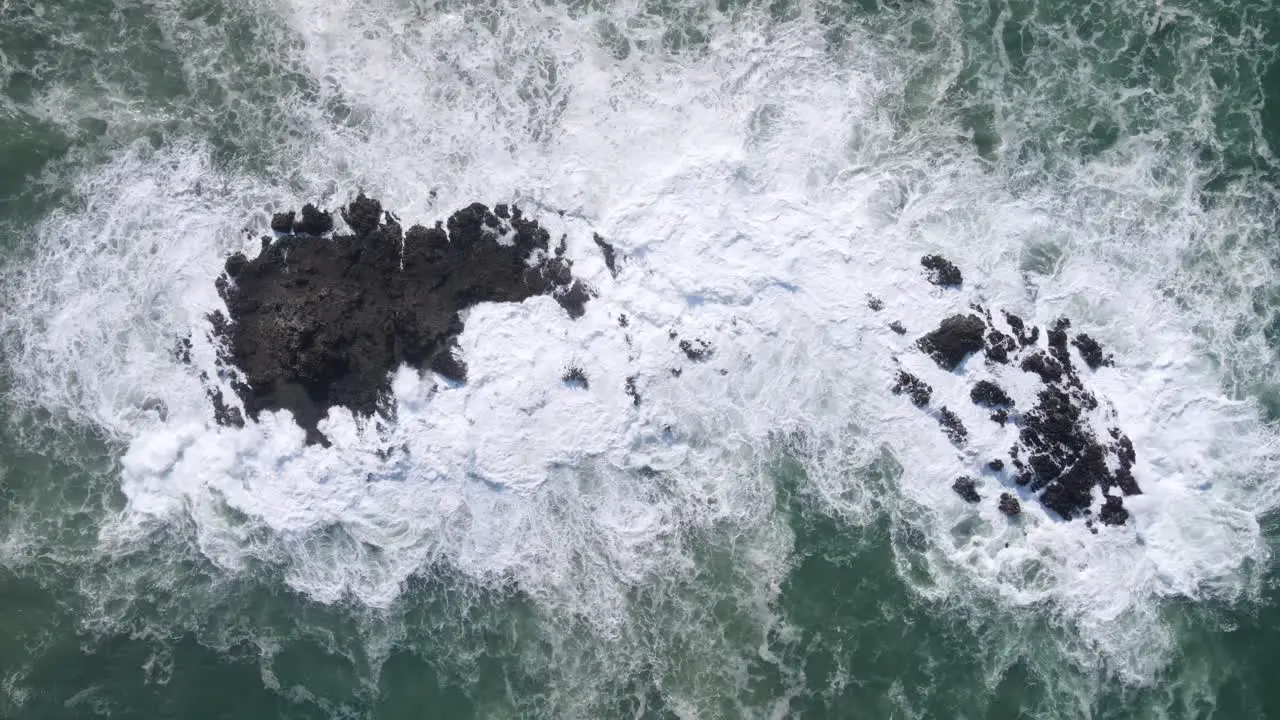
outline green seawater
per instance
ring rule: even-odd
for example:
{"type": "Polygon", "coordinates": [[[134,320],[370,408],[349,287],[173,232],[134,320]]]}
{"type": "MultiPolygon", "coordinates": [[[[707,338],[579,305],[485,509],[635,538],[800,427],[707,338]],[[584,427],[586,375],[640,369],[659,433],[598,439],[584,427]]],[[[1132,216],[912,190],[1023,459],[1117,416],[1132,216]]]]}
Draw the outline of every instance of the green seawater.
{"type": "MultiPolygon", "coordinates": [[[[151,529],[147,542],[122,548],[102,540],[103,529],[127,510],[118,477],[130,439],[87,421],[73,409],[96,399],[67,396],[58,408],[31,402],[16,375],[0,372],[0,717],[11,718],[1023,718],[1280,718],[1280,579],[1273,561],[1242,568],[1247,591],[1146,598],[1143,607],[1172,640],[1140,678],[1099,652],[1049,603],[1013,605],[976,589],[930,594],[929,544],[889,501],[854,519],[831,510],[806,474],[805,443],[781,439],[769,451],[770,492],[751,522],[691,527],[679,537],[697,569],[636,582],[625,599],[626,618],[609,634],[498,579],[471,577],[443,560],[411,576],[390,606],[372,607],[351,596],[323,602],[289,585],[285,564],[252,559],[233,569],[210,560],[195,522],[151,529]],[[780,585],[762,597],[755,547],[779,548],[780,585]]],[[[1032,197],[1083,163],[1149,140],[1159,152],[1140,172],[1177,179],[1197,209],[1235,207],[1242,250],[1208,231],[1202,255],[1187,257],[1187,273],[1200,279],[1169,291],[1189,307],[1227,297],[1252,312],[1230,329],[1231,338],[1280,363],[1280,284],[1238,282],[1234,259],[1263,260],[1280,269],[1279,227],[1280,153],[1280,8],[1266,1],[892,0],[634,3],[618,14],[607,2],[576,0],[552,6],[569,18],[600,18],[584,45],[627,63],[650,57],[694,64],[749,17],[765,43],[795,23],[819,26],[809,51],[836,63],[863,54],[901,58],[902,71],[877,90],[905,139],[928,118],[946,117],[959,145],[1032,197]]],[[[368,109],[344,98],[343,78],[310,75],[296,18],[319,17],[319,9],[283,0],[0,0],[0,264],[11,287],[44,245],[31,242],[42,222],[59,211],[92,209],[93,195],[71,191],[75,179],[131,150],[162,163],[166,150],[196,142],[209,150],[211,173],[250,176],[285,195],[341,196],[351,178],[290,164],[290,150],[308,145],[317,126],[358,139],[369,133],[368,109]]],[[[501,1],[368,2],[372,22],[350,33],[381,33],[380,12],[410,24],[453,13],[482,33],[503,31],[501,1]]],[[[525,106],[485,105],[485,112],[529,115],[529,139],[555,125],[567,78],[547,65],[509,70],[525,106]]],[[[1227,393],[1256,403],[1268,421],[1280,416],[1280,385],[1229,353],[1216,358],[1227,393]]],[[[846,469],[871,496],[893,496],[901,467],[888,456],[846,469]]],[[[1072,247],[1050,243],[1022,258],[1029,272],[1051,266],[1072,247]]],[[[1280,544],[1280,517],[1257,517],[1264,545],[1280,544]]],[[[43,328],[8,323],[5,349],[43,328]]],[[[459,62],[458,75],[508,70],[459,62]]],[[[74,375],[78,367],[46,367],[42,373],[74,375]]],[[[1166,198],[1152,197],[1152,214],[1164,213],[1166,198]]],[[[250,529],[243,543],[267,542],[250,529]]]]}

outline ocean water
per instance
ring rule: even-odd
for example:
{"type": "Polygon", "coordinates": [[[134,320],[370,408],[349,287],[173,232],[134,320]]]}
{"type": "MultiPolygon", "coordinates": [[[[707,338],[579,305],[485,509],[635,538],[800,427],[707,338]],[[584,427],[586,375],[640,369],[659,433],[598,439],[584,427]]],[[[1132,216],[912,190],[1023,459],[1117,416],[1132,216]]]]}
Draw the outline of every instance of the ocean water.
{"type": "MultiPolygon", "coordinates": [[[[392,0],[0,0],[0,716],[18,718],[1280,718],[1280,691],[1267,679],[1280,660],[1280,518],[1280,160],[1280,10],[1270,2],[1168,1],[502,2],[392,0]],[[470,309],[461,343],[471,376],[462,386],[404,368],[395,374],[396,417],[361,419],[336,409],[322,426],[334,447],[310,447],[285,412],[235,430],[215,425],[200,372],[214,370],[206,314],[220,306],[213,282],[229,253],[255,248],[273,213],[311,202],[337,208],[364,190],[408,222],[433,222],[472,202],[515,202],[565,240],[575,268],[599,293],[575,323],[550,298],[470,309]],[[1025,498],[1019,520],[959,500],[950,484],[1013,440],[966,401],[967,386],[910,347],[915,337],[971,303],[1010,310],[1042,326],[1064,314],[1117,359],[1087,378],[1138,452],[1131,522],[1092,533],[1025,498]],[[923,376],[971,428],[963,452],[890,387],[900,366],[923,376]],[[960,291],[928,285],[918,262],[928,252],[955,260],[967,279],[960,291]],[[711,344],[708,362],[689,363],[671,334],[711,344]],[[591,239],[598,231],[623,257],[615,278],[591,239]],[[559,382],[569,364],[589,374],[587,390],[559,382]],[[174,343],[193,335],[193,365],[177,362],[174,343]]],[[[999,374],[1023,406],[1032,391],[999,374]]],[[[984,475],[984,497],[1008,489],[984,475]]]]}

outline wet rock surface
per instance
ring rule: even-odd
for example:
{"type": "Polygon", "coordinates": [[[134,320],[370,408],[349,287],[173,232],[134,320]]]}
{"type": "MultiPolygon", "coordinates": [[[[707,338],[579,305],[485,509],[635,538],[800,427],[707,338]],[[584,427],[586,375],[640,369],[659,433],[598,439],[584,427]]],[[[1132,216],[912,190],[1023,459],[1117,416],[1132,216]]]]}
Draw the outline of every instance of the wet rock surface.
{"type": "Polygon", "coordinates": [[[940,367],[949,370],[955,370],[969,355],[983,350],[986,325],[982,318],[976,314],[950,316],[943,320],[938,328],[927,334],[917,342],[919,348],[935,360],[940,367]]]}
{"type": "MultiPolygon", "coordinates": [[[[971,381],[969,396],[976,405],[993,410],[989,418],[1000,425],[1016,428],[1017,438],[1005,457],[986,461],[985,470],[997,473],[1035,495],[1042,505],[1065,520],[1094,516],[1104,525],[1122,525],[1130,518],[1122,497],[1142,493],[1133,472],[1137,457],[1132,442],[1118,427],[1108,427],[1105,433],[1098,433],[1100,400],[1084,386],[1089,374],[1114,362],[1098,342],[1085,333],[1070,337],[1070,320],[1059,318],[1043,333],[1012,313],[1003,312],[1004,325],[999,327],[990,312],[974,304],[975,313],[949,316],[917,341],[916,346],[944,370],[956,372],[969,356],[980,353],[992,373],[1024,372],[1036,376],[1040,383],[1033,406],[1020,413],[1010,413],[1016,402],[997,382],[985,379],[971,381]]],[[[907,371],[899,371],[892,392],[907,395],[917,407],[931,411],[952,443],[963,447],[968,437],[960,417],[946,407],[928,410],[934,388],[907,371]]],[[[954,482],[953,489],[967,501],[976,503],[976,484],[966,476],[954,482]]],[[[997,508],[1009,516],[1021,513],[1021,504],[1013,494],[1003,493],[997,508]]],[[[921,260],[926,268],[943,276],[950,264],[933,255],[921,260]]],[[[1102,413],[1109,422],[1115,417],[1113,409],[1102,413]]]]}
{"type": "Polygon", "coordinates": [[[976,503],[980,502],[981,498],[976,489],[976,483],[972,477],[964,476],[956,479],[951,487],[965,502],[972,503],[976,503]]]}
{"type": "Polygon", "coordinates": [[[315,427],[331,407],[340,406],[364,416],[390,409],[390,374],[402,364],[436,371],[451,381],[465,382],[467,370],[456,341],[464,326],[459,312],[482,302],[519,302],[538,295],[551,295],[571,318],[581,317],[593,291],[572,275],[572,262],[551,250],[549,233],[517,209],[500,206],[501,216],[477,202],[432,227],[416,225],[407,230],[375,200],[361,195],[340,213],[351,232],[327,237],[334,227],[332,216],[308,204],[300,214],[283,213],[272,219],[276,238],[263,238],[259,254],[252,259],[238,253],[228,258],[216,286],[228,310],[210,315],[214,337],[224,347],[219,359],[239,372],[232,385],[251,420],[265,410],[289,410],[312,443],[328,443],[315,427]]]}
{"type": "Polygon", "coordinates": [[[940,287],[959,287],[963,281],[962,274],[958,267],[942,256],[936,255],[929,255],[921,258],[921,264],[925,269],[929,282],[940,287]]]}

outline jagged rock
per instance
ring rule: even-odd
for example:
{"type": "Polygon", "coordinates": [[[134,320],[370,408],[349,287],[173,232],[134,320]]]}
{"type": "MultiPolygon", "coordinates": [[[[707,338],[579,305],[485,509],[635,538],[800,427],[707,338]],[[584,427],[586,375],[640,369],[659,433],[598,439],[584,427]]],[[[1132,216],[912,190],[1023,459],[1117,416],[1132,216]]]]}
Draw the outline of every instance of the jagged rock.
{"type": "Polygon", "coordinates": [[[244,419],[240,409],[227,404],[221,389],[214,387],[207,392],[214,410],[215,423],[227,427],[244,427],[244,419]]]}
{"type": "Polygon", "coordinates": [[[624,386],[624,392],[632,398],[634,407],[641,405],[641,396],[637,388],[638,375],[631,375],[626,378],[624,386]]]}
{"type": "Polygon", "coordinates": [[[1039,334],[1039,328],[1033,327],[1028,331],[1024,322],[1019,316],[1006,312],[1004,314],[1006,320],[1018,341],[1023,348],[1034,345],[1038,342],[1039,334]]]}
{"type": "Polygon", "coordinates": [[[993,382],[985,380],[977,381],[971,390],[970,397],[973,402],[978,405],[992,408],[1009,407],[1015,404],[1013,399],[1001,388],[993,382]]]}
{"type": "Polygon", "coordinates": [[[938,255],[928,255],[921,258],[921,265],[926,269],[929,282],[940,287],[959,287],[962,283],[962,274],[958,267],[946,259],[938,255]]]}
{"type": "Polygon", "coordinates": [[[944,406],[938,410],[938,421],[944,432],[948,437],[952,443],[958,446],[962,446],[966,443],[968,435],[967,430],[958,416],[948,408],[944,406]]]}
{"type": "Polygon", "coordinates": [[[478,202],[451,215],[446,228],[415,226],[404,232],[392,216],[385,217],[379,202],[361,195],[340,213],[353,234],[315,237],[332,231],[332,217],[308,205],[293,223],[294,235],[263,239],[261,252],[253,259],[237,253],[229,258],[216,285],[228,311],[210,316],[213,334],[225,346],[220,355],[243,375],[233,386],[249,418],[256,420],[261,411],[287,409],[307,432],[308,443],[327,442],[315,427],[331,407],[340,406],[365,416],[389,408],[391,373],[402,364],[434,370],[450,380],[465,381],[466,368],[455,343],[463,328],[460,311],[483,302],[519,302],[536,295],[551,294],[572,318],[580,315],[592,292],[572,276],[569,260],[548,257],[550,235],[534,221],[524,219],[517,207],[506,223],[478,202]]]}
{"type": "Polygon", "coordinates": [[[1003,460],[998,458],[992,460],[987,463],[986,468],[994,472],[1001,472],[1004,468],[1004,464],[1003,460]]]}
{"type": "Polygon", "coordinates": [[[895,395],[906,393],[910,398],[913,404],[918,407],[924,407],[929,403],[932,393],[932,387],[912,374],[900,370],[897,375],[896,382],[892,389],[895,395]]]}
{"type": "Polygon", "coordinates": [[[1002,493],[999,499],[998,510],[1008,516],[1012,516],[1020,514],[1021,510],[1020,502],[1012,495],[1008,493],[1002,493]]]}
{"type": "Polygon", "coordinates": [[[1020,366],[1022,370],[1039,375],[1047,383],[1056,383],[1062,380],[1065,369],[1056,359],[1044,352],[1036,352],[1024,358],[1020,366]]]}
{"type": "Polygon", "coordinates": [[[1003,427],[1005,426],[1009,419],[1009,413],[1004,409],[998,409],[990,415],[990,419],[1003,427]]]}
{"type": "Polygon", "coordinates": [[[1090,369],[1095,371],[1103,366],[1111,366],[1114,358],[1109,354],[1105,354],[1100,344],[1088,335],[1081,333],[1071,343],[1077,348],[1086,364],[1090,369]]]}
{"type": "Polygon", "coordinates": [[[889,324],[890,329],[896,333],[900,335],[905,335],[907,331],[904,325],[899,321],[894,321],[889,324]]]}
{"type": "Polygon", "coordinates": [[[618,270],[616,264],[616,252],[614,247],[599,235],[593,233],[593,239],[595,243],[600,249],[604,258],[605,263],[612,276],[616,278],[618,274],[618,270]]]}
{"type": "Polygon", "coordinates": [[[985,323],[978,315],[954,315],[943,320],[937,329],[927,334],[918,341],[918,346],[944,369],[955,370],[967,356],[982,349],[984,344],[985,323]]]}
{"type": "Polygon", "coordinates": [[[1011,355],[1017,352],[1018,346],[1012,337],[998,330],[992,329],[987,335],[986,355],[988,359],[1001,364],[1008,364],[1011,355]]]}
{"type": "Polygon", "coordinates": [[[956,479],[951,488],[965,501],[969,503],[975,503],[980,502],[981,498],[976,489],[976,484],[972,477],[963,476],[956,479]]]}
{"type": "Polygon", "coordinates": [[[1128,510],[1123,507],[1123,502],[1121,498],[1116,496],[1106,495],[1104,504],[1099,513],[1099,519],[1103,524],[1112,525],[1123,525],[1127,520],[1129,516],[1128,510]]]}
{"type": "Polygon", "coordinates": [[[884,304],[882,300],[872,295],[868,294],[866,297],[867,304],[870,310],[878,312],[884,308],[884,304]]]}

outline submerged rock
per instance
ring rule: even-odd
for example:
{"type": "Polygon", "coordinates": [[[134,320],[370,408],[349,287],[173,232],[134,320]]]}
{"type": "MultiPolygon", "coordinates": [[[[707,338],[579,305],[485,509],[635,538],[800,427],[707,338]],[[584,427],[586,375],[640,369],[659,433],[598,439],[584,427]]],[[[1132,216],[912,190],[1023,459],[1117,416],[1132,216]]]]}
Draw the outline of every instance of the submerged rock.
{"type": "Polygon", "coordinates": [[[307,205],[300,220],[288,212],[273,220],[273,227],[289,225],[295,234],[263,239],[261,251],[253,260],[239,253],[228,258],[216,285],[228,311],[211,316],[214,334],[224,345],[223,359],[238,369],[243,379],[232,384],[251,420],[265,410],[290,410],[311,443],[327,443],[315,427],[331,407],[340,406],[366,416],[389,408],[391,373],[402,364],[436,371],[451,381],[465,381],[466,367],[455,341],[464,328],[459,312],[482,302],[519,302],[537,295],[551,295],[572,319],[581,316],[593,292],[571,274],[571,260],[551,256],[549,233],[514,207],[505,221],[478,202],[451,215],[446,225],[414,226],[406,231],[374,200],[361,195],[340,213],[352,233],[316,238],[333,230],[331,216],[307,205]]]}

